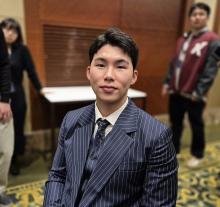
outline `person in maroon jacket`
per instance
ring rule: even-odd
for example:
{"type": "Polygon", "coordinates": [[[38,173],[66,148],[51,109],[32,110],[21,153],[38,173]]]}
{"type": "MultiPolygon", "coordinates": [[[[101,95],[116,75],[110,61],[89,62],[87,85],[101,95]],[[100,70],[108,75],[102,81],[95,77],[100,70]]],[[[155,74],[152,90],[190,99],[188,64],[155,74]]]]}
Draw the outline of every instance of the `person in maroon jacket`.
{"type": "Polygon", "coordinates": [[[181,141],[180,143],[183,127],[184,114],[188,113],[189,120],[192,131],[192,140],[191,149],[192,158],[187,163],[188,167],[197,167],[202,161],[204,156],[205,144],[204,122],[202,117],[206,102],[206,96],[213,82],[218,70],[217,62],[213,54],[213,53],[219,42],[219,38],[217,34],[208,30],[207,25],[210,13],[210,8],[207,4],[198,2],[192,5],[188,13],[190,22],[191,30],[178,39],[174,57],[171,62],[162,90],[162,96],[169,94],[169,113],[171,125],[173,132],[173,140],[177,154],[179,157],[181,141]]]}

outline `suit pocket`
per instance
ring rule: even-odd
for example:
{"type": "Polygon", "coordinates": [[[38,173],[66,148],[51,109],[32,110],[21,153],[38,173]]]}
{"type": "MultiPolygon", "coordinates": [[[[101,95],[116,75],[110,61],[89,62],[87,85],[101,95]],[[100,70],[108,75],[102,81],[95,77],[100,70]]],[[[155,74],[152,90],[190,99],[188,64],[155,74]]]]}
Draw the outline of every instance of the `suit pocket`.
{"type": "Polygon", "coordinates": [[[134,171],[138,172],[136,171],[141,171],[146,169],[146,163],[144,162],[124,162],[120,164],[118,170],[121,171],[134,171]]]}

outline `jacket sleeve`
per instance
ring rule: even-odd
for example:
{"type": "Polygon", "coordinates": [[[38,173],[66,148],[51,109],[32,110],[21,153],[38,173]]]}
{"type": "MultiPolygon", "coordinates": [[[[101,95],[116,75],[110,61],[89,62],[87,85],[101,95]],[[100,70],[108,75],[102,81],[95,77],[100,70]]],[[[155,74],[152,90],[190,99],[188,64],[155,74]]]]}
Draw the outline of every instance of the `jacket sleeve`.
{"type": "Polygon", "coordinates": [[[169,65],[168,68],[167,74],[163,82],[163,84],[168,86],[170,82],[170,81],[173,77],[175,69],[175,64],[177,59],[178,49],[177,45],[179,45],[181,40],[181,39],[180,37],[177,41],[175,50],[175,54],[173,54],[173,56],[169,65]]]}
{"type": "Polygon", "coordinates": [[[218,67],[216,58],[213,55],[214,51],[219,45],[220,47],[220,40],[210,43],[208,50],[207,60],[206,61],[203,72],[200,74],[198,79],[196,87],[194,92],[195,96],[199,97],[200,99],[203,95],[204,97],[208,91],[213,83],[216,76],[217,75],[218,67]]]}
{"type": "Polygon", "coordinates": [[[169,83],[173,76],[174,69],[173,64],[174,60],[173,59],[169,65],[167,74],[163,82],[164,85],[169,85],[169,83]]]}
{"type": "Polygon", "coordinates": [[[159,139],[155,143],[149,158],[149,165],[148,169],[146,173],[146,177],[144,189],[141,200],[139,202],[140,207],[152,206],[159,207],[159,206],[174,207],[176,206],[177,192],[177,183],[178,179],[177,175],[178,167],[175,151],[174,147],[172,143],[172,134],[170,129],[166,129],[166,130],[162,132],[159,139]]]}
{"type": "Polygon", "coordinates": [[[4,36],[2,30],[0,30],[0,101],[3,102],[7,102],[9,101],[10,89],[10,78],[11,80],[10,72],[11,74],[10,64],[8,59],[8,55],[6,45],[4,38],[4,36]]]}
{"type": "Polygon", "coordinates": [[[55,207],[61,206],[61,205],[63,194],[66,178],[66,162],[64,150],[65,130],[66,132],[65,125],[65,121],[67,116],[66,116],[61,126],[58,145],[55,155],[51,170],[49,172],[48,181],[46,182],[44,196],[44,201],[43,206],[46,207],[55,207]]]}
{"type": "Polygon", "coordinates": [[[30,79],[32,83],[37,91],[40,91],[42,87],[40,81],[36,72],[35,66],[33,61],[32,58],[31,54],[29,50],[25,45],[23,48],[24,62],[26,71],[27,69],[28,76],[30,79]]]}

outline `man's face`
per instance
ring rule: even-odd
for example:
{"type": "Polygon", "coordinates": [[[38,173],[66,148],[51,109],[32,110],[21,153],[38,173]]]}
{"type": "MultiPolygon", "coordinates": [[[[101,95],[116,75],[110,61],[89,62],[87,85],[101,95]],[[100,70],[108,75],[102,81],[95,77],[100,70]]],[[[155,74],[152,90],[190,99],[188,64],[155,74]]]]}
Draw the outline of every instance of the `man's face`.
{"type": "Polygon", "coordinates": [[[205,27],[206,26],[207,26],[208,19],[209,19],[208,15],[206,11],[202,9],[196,8],[192,13],[190,16],[190,24],[192,29],[197,31],[205,27]]]}
{"type": "Polygon", "coordinates": [[[137,78],[137,70],[133,70],[131,59],[127,54],[125,54],[121,48],[113,46],[108,44],[100,48],[94,56],[90,66],[88,66],[87,71],[87,77],[96,95],[97,102],[98,108],[102,107],[111,106],[111,109],[117,110],[125,101],[127,97],[127,92],[130,86],[136,82],[137,78]]]}

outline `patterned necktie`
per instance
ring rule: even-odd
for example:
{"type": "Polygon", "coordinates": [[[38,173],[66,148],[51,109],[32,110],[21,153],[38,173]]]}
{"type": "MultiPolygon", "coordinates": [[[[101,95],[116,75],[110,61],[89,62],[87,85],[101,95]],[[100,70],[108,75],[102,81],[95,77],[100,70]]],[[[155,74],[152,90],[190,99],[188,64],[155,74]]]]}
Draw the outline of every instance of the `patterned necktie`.
{"type": "Polygon", "coordinates": [[[91,151],[90,157],[91,159],[95,159],[97,155],[97,153],[104,140],[105,136],[105,131],[107,127],[110,123],[105,119],[104,120],[100,118],[100,119],[97,120],[98,129],[97,130],[94,140],[94,144],[92,148],[92,153],[91,151]]]}

